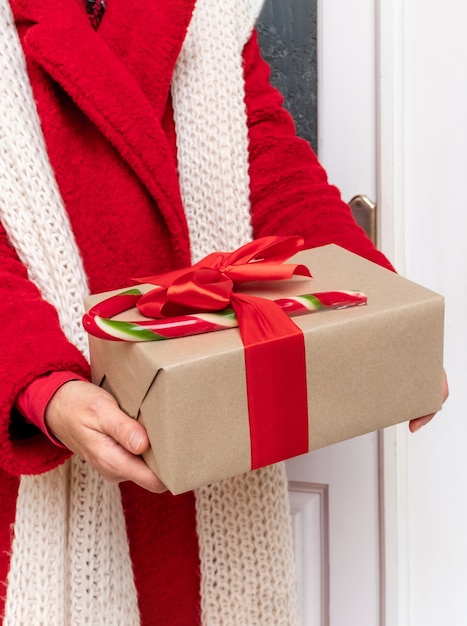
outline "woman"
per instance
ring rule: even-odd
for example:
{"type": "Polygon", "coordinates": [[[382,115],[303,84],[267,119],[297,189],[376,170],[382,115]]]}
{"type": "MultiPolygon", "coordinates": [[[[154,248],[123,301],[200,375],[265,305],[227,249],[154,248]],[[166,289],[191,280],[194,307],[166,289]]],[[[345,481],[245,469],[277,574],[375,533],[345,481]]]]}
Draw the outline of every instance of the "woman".
{"type": "Polygon", "coordinates": [[[116,0],[100,3],[72,0],[1,0],[0,49],[1,214],[0,265],[1,318],[0,459],[2,483],[1,577],[9,576],[4,624],[194,624],[294,624],[292,558],[285,481],[281,465],[177,497],[161,492],[163,487],[138,456],[148,445],[145,429],[122,413],[111,396],[90,383],[85,337],[80,324],[83,294],[127,286],[132,277],[158,273],[186,265],[215,249],[232,250],[249,239],[269,234],[301,234],[309,247],[334,242],[385,266],[391,266],[360,230],[306,143],[295,137],[293,124],[268,81],[269,70],[260,57],[253,27],[261,2],[201,0],[140,1],[134,9],[116,0]],[[16,519],[13,548],[9,529],[16,519]]]}

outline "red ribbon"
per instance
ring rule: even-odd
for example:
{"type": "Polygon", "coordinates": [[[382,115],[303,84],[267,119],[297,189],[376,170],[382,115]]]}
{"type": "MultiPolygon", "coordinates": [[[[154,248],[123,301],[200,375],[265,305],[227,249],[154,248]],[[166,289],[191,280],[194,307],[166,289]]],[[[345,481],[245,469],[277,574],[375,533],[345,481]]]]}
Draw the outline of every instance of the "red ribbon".
{"type": "Polygon", "coordinates": [[[304,334],[287,315],[272,301],[252,295],[239,293],[234,289],[245,282],[289,279],[294,275],[310,276],[309,269],[302,265],[283,263],[305,246],[301,237],[270,237],[256,240],[231,253],[214,252],[191,267],[161,275],[139,278],[138,282],[155,284],[159,286],[140,298],[137,306],[143,315],[157,318],[221,310],[231,306],[235,312],[244,346],[251,442],[252,470],[307,452],[308,447],[308,418],[304,334]]]}

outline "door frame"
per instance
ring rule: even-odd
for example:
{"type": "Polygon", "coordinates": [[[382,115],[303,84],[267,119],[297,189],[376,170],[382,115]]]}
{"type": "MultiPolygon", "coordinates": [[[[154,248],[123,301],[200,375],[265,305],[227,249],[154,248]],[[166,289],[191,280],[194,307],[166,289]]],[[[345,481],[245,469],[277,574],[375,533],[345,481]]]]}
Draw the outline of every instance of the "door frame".
{"type": "MultiPolygon", "coordinates": [[[[376,72],[376,167],[379,245],[401,274],[405,271],[405,209],[404,174],[404,0],[375,0],[376,72]]],[[[381,586],[382,610],[381,623],[385,626],[409,626],[409,548],[408,455],[408,429],[406,424],[382,430],[379,434],[381,548],[382,552],[382,577],[381,586]]]]}

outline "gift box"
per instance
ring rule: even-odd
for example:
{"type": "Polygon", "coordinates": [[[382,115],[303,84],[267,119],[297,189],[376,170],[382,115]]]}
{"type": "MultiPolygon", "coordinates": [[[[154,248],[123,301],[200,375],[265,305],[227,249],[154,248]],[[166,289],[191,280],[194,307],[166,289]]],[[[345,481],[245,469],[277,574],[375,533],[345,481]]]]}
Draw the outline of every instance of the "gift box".
{"type": "MultiPolygon", "coordinates": [[[[244,291],[269,299],[334,290],[357,290],[366,293],[367,305],[337,310],[329,310],[293,318],[304,335],[306,354],[307,427],[301,452],[309,451],[437,411],[442,405],[443,339],[444,300],[442,296],[335,245],[299,252],[292,260],[309,268],[314,278],[298,277],[286,281],[258,282],[244,286],[244,291]]],[[[93,381],[109,390],[126,413],[141,422],[148,431],[151,448],[144,456],[145,461],[172,493],[177,494],[252,470],[252,446],[244,349],[238,328],[155,342],[116,342],[89,336],[93,381]]],[[[266,443],[288,436],[282,432],[274,433],[266,422],[264,429],[266,443]]],[[[87,298],[88,308],[108,297],[107,293],[87,298]]],[[[135,311],[119,315],[124,319],[135,319],[135,311]]],[[[290,429],[296,429],[291,410],[290,429]]],[[[266,378],[263,383],[266,392],[270,383],[266,378]]]]}

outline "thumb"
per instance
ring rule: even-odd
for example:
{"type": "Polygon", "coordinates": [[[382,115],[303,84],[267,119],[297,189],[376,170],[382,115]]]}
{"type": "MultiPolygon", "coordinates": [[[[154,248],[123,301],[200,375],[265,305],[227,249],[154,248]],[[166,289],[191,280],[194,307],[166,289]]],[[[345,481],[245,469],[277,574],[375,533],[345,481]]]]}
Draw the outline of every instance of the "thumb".
{"type": "Polygon", "coordinates": [[[137,455],[141,454],[150,447],[149,439],[145,428],[133,418],[129,416],[118,408],[113,406],[114,410],[105,413],[105,424],[103,424],[103,431],[116,441],[123,447],[133,454],[137,455]]]}
{"type": "Polygon", "coordinates": [[[125,446],[129,451],[136,455],[139,455],[149,448],[150,444],[146,430],[139,424],[133,420],[133,424],[131,428],[128,433],[127,440],[127,446],[125,446]]]}

